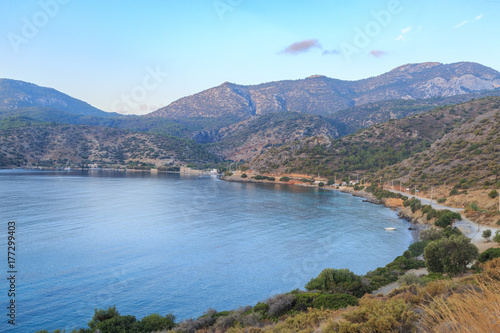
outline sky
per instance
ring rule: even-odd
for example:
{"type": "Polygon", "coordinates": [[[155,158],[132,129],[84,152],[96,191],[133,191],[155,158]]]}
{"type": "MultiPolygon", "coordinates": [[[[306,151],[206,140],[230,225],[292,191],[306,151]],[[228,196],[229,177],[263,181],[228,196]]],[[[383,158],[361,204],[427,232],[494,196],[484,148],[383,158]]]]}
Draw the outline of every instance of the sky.
{"type": "Polygon", "coordinates": [[[356,80],[379,75],[403,64],[431,61],[446,63],[473,61],[500,71],[500,0],[373,0],[369,1],[275,0],[84,0],[0,0],[0,77],[25,81],[59,90],[105,111],[129,114],[147,114],[180,98],[228,82],[247,85],[282,80],[301,79],[318,74],[345,80],[356,80]]]}

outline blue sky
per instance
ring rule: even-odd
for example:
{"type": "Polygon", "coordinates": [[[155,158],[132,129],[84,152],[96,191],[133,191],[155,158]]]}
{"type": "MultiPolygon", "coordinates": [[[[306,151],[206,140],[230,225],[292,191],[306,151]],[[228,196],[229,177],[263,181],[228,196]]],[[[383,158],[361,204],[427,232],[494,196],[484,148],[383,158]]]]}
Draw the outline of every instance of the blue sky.
{"type": "Polygon", "coordinates": [[[143,1],[119,0],[36,0],[14,1],[0,0],[0,77],[16,79],[54,88],[106,111],[142,114],[147,113],[180,98],[229,81],[240,84],[251,84],[288,79],[299,79],[316,74],[347,80],[355,80],[378,75],[402,64],[430,61],[446,63],[472,60],[500,71],[500,43],[497,38],[500,31],[500,0],[430,0],[314,1],[230,0],[147,0],[143,1]]]}

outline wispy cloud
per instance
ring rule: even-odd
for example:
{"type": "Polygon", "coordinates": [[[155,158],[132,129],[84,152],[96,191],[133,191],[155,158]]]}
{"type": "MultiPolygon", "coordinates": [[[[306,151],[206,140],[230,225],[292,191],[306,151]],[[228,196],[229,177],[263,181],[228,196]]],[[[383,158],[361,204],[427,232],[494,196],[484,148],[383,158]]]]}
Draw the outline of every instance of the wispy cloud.
{"type": "Polygon", "coordinates": [[[412,30],[413,26],[409,26],[407,27],[402,29],[401,32],[401,34],[394,40],[399,41],[399,40],[404,41],[405,39],[405,35],[412,30]]]}
{"type": "Polygon", "coordinates": [[[310,40],[305,40],[298,42],[296,42],[290,45],[280,52],[280,53],[291,54],[297,54],[306,52],[314,48],[318,48],[322,49],[321,45],[317,39],[308,39],[310,40]]]}
{"type": "Polygon", "coordinates": [[[466,20],[463,21],[457,24],[452,28],[456,29],[459,28],[465,25],[465,24],[472,23],[476,22],[482,19],[483,18],[483,14],[479,14],[481,15],[477,15],[472,21],[466,20]]]}
{"type": "Polygon", "coordinates": [[[468,23],[470,22],[466,20],[463,21],[453,27],[453,28],[457,29],[455,28],[459,28],[468,23]]]}
{"type": "Polygon", "coordinates": [[[371,52],[370,50],[370,55],[371,55],[376,58],[379,58],[387,54],[387,52],[386,51],[378,50],[372,50],[371,52]]]}

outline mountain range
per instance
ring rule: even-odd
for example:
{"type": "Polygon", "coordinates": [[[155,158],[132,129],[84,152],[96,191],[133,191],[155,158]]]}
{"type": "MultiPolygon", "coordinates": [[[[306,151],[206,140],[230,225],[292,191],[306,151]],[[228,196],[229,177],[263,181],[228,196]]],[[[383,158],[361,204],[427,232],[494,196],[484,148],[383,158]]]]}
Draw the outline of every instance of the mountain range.
{"type": "MultiPolygon", "coordinates": [[[[102,111],[86,103],[50,88],[45,88],[29,83],[7,79],[0,79],[0,129],[4,135],[26,137],[26,133],[10,131],[14,128],[29,128],[33,130],[38,126],[50,126],[56,130],[58,124],[76,125],[70,128],[74,134],[80,130],[88,134],[90,125],[95,129],[90,132],[113,128],[124,131],[116,132],[126,136],[129,131],[180,138],[211,156],[217,155],[220,160],[250,161],[257,166],[255,158],[292,142],[304,142],[310,138],[317,138],[324,143],[341,138],[365,128],[391,120],[406,118],[429,111],[439,106],[466,102],[472,99],[500,95],[500,72],[476,63],[464,62],[450,64],[428,63],[403,65],[379,76],[356,81],[346,81],[315,75],[302,80],[291,80],[272,82],[249,86],[227,83],[180,99],[163,108],[143,116],[126,116],[102,111]]],[[[425,148],[419,136],[414,138],[418,148],[411,148],[412,153],[425,148]]],[[[23,158],[19,152],[16,161],[29,161],[33,165],[37,160],[23,158]]],[[[2,147],[3,156],[12,156],[2,147]]],[[[100,156],[96,147],[95,153],[88,156],[100,156]]],[[[402,154],[397,160],[411,156],[402,154]]],[[[191,159],[179,158],[180,163],[191,159]]]]}
{"type": "Polygon", "coordinates": [[[417,64],[409,64],[398,67],[383,75],[356,81],[347,81],[329,78],[321,75],[314,75],[302,80],[287,80],[247,86],[226,82],[221,85],[178,100],[165,107],[151,113],[149,117],[183,118],[188,117],[219,117],[230,115],[243,118],[275,112],[298,112],[322,115],[329,115],[341,110],[380,101],[400,99],[407,100],[427,99],[437,97],[447,97],[485,90],[500,88],[500,72],[476,63],[464,62],[445,64],[434,62],[417,64]]]}

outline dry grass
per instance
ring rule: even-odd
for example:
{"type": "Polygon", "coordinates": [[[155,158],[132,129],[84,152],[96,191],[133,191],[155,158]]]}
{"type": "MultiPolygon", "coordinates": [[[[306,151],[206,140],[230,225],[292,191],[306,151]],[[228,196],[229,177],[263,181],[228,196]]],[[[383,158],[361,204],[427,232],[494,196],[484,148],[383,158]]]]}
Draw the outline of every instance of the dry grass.
{"type": "Polygon", "coordinates": [[[453,293],[447,297],[437,296],[432,299],[432,302],[425,306],[420,306],[425,313],[419,326],[423,332],[434,332],[445,333],[449,332],[480,333],[485,333],[500,332],[500,282],[497,277],[500,277],[500,259],[486,268],[487,273],[482,278],[477,280],[477,287],[472,287],[464,291],[453,293]]]}

